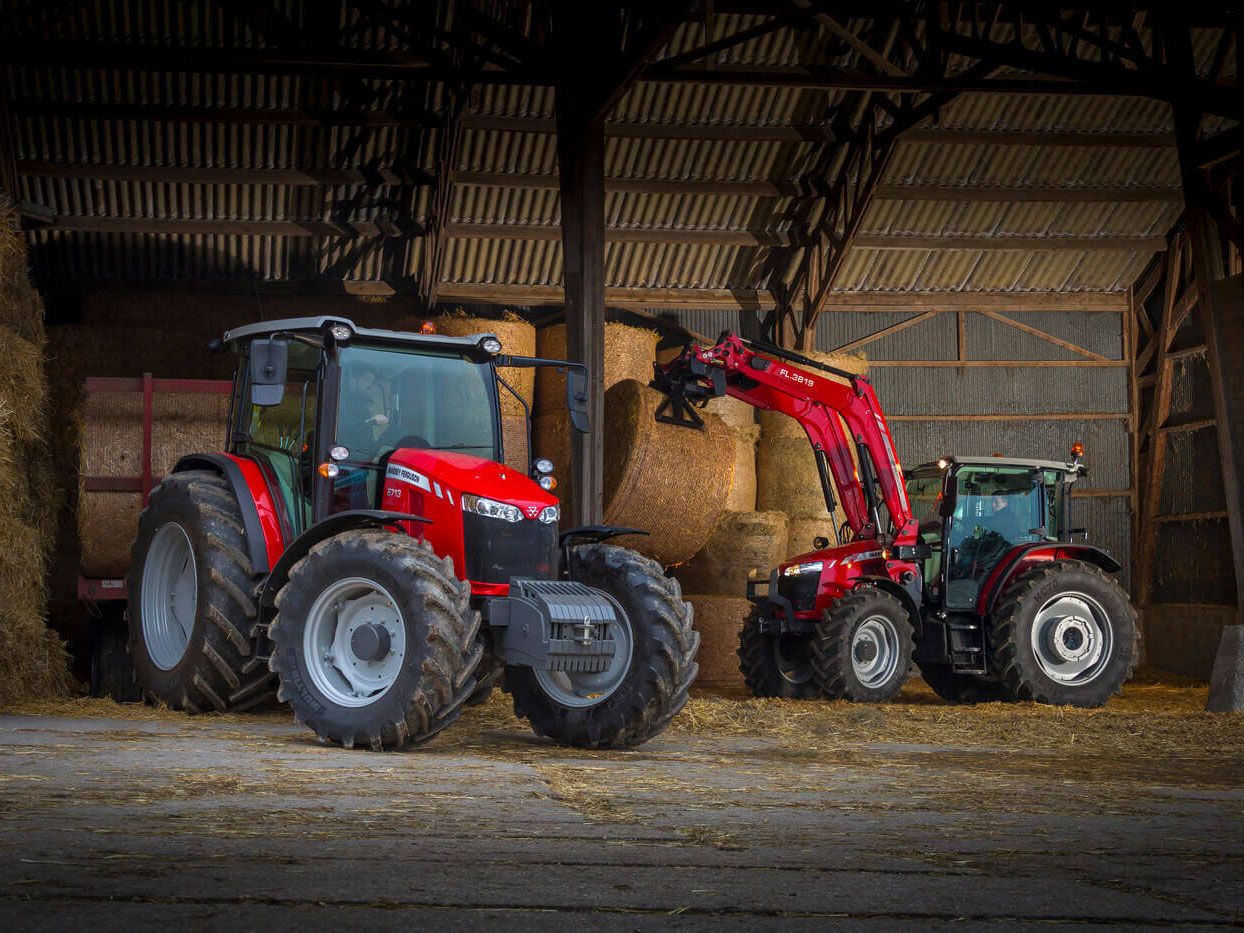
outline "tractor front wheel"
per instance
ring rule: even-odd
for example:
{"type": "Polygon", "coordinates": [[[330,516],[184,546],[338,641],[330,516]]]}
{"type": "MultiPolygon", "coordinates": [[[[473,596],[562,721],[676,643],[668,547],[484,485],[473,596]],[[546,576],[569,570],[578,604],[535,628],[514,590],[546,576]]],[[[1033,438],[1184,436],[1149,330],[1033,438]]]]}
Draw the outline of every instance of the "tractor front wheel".
{"type": "Polygon", "coordinates": [[[1081,707],[1100,707],[1119,692],[1134,668],[1139,652],[1139,632],[1135,610],[1120,585],[1095,565],[1080,561],[1054,561],[1021,577],[1004,592],[994,612],[988,639],[992,669],[1011,699],[1081,707]]]}
{"type": "Polygon", "coordinates": [[[856,702],[888,702],[896,696],[906,680],[914,648],[913,628],[907,608],[893,595],[871,587],[861,587],[842,596],[826,612],[816,627],[812,648],[812,665],[815,678],[823,696],[832,699],[844,699],[856,702]]]}
{"type": "Polygon", "coordinates": [[[614,545],[596,544],[577,547],[571,552],[570,579],[607,593],[623,608],[626,618],[613,627],[617,663],[599,674],[541,671],[521,666],[508,666],[505,673],[504,689],[513,695],[515,714],[530,721],[534,731],[563,745],[585,748],[628,748],[642,743],[661,733],[687,702],[688,690],[699,668],[694,659],[699,644],[691,605],[683,600],[678,582],[665,576],[661,565],[628,549],[614,545]]]}
{"type": "Polygon", "coordinates": [[[454,722],[476,687],[474,673],[483,651],[477,639],[480,615],[469,607],[470,586],[454,576],[452,561],[437,557],[426,542],[387,531],[357,530],[337,534],[315,545],[292,569],[276,600],[278,612],[269,632],[274,648],[269,666],[280,676],[278,698],[289,703],[298,721],[315,731],[322,740],[350,748],[359,743],[379,752],[426,741],[454,722]]]}
{"type": "Polygon", "coordinates": [[[815,699],[820,692],[815,679],[812,664],[812,636],[798,633],[770,634],[762,632],[763,609],[757,606],[747,617],[739,634],[738,656],[740,660],[740,670],[749,689],[757,697],[775,697],[799,699],[815,699]]]}

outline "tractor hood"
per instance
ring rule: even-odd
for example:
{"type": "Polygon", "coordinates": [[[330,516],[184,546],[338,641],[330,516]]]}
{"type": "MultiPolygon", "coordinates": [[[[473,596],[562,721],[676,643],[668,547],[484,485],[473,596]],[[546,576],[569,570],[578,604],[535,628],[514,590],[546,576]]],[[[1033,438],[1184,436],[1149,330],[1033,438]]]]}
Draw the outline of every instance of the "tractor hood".
{"type": "Polygon", "coordinates": [[[436,485],[459,496],[463,493],[486,497],[517,506],[526,513],[535,508],[535,514],[545,507],[559,503],[556,498],[519,470],[490,460],[459,452],[404,448],[394,452],[389,459],[390,473],[395,466],[411,471],[415,475],[406,481],[422,487],[419,477],[426,479],[432,488],[426,491],[437,493],[436,485]]]}

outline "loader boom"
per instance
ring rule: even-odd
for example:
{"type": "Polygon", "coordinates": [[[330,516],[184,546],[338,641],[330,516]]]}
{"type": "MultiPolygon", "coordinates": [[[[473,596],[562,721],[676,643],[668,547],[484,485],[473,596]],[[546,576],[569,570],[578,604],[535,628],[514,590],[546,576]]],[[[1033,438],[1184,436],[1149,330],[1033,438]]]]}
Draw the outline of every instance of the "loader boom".
{"type": "Polygon", "coordinates": [[[884,543],[910,544],[917,539],[917,525],[908,502],[903,475],[882,408],[868,380],[779,348],[748,341],[726,331],[711,348],[689,343],[679,356],[657,367],[653,386],[666,393],[676,417],[667,419],[693,425],[699,419],[685,406],[726,394],[762,410],[782,412],[801,423],[817,456],[832,479],[854,539],[875,538],[884,543]],[[893,529],[882,527],[879,504],[886,506],[893,529]],[[686,411],[690,421],[678,416],[686,411]]]}

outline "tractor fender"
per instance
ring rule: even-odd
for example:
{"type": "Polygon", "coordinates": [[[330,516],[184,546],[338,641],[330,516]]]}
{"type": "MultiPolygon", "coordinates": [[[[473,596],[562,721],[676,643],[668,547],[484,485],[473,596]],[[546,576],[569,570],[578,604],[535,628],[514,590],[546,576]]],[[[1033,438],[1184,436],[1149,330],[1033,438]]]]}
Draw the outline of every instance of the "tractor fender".
{"type": "Polygon", "coordinates": [[[271,492],[258,469],[252,462],[221,453],[187,455],[178,460],[171,472],[175,473],[193,470],[207,470],[219,474],[229,482],[239,506],[244,528],[249,557],[254,573],[265,574],[271,567],[270,559],[281,554],[283,545],[279,522],[272,504],[271,492]],[[253,468],[253,476],[248,477],[243,469],[244,465],[253,468]]]}
{"type": "MultiPolygon", "coordinates": [[[[922,617],[919,607],[919,603],[911,590],[902,584],[884,576],[861,576],[856,578],[856,588],[867,586],[882,590],[898,598],[908,612],[916,635],[920,635],[922,631],[922,617]]],[[[918,574],[915,580],[916,594],[920,594],[920,580],[918,574]]]]}
{"type": "Polygon", "coordinates": [[[391,512],[380,510],[351,510],[335,513],[313,525],[291,542],[262,583],[259,594],[260,605],[267,607],[275,606],[276,595],[288,580],[289,574],[294,565],[309,553],[314,546],[324,540],[346,531],[367,528],[383,528],[402,522],[430,523],[431,520],[415,514],[391,512]]]}
{"type": "Polygon", "coordinates": [[[1097,566],[1107,573],[1115,573],[1122,569],[1120,563],[1103,549],[1087,544],[1034,542],[1012,548],[989,576],[982,587],[977,606],[978,614],[985,615],[992,612],[1000,596],[1010,583],[1034,563],[1058,560],[1078,560],[1097,566]]]}

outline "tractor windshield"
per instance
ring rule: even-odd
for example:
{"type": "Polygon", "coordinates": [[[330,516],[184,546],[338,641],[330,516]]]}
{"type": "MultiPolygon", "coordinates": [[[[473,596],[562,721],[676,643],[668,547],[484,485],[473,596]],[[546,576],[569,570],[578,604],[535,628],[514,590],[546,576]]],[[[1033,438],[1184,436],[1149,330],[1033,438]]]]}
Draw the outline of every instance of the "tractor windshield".
{"type": "Polygon", "coordinates": [[[350,449],[349,462],[375,464],[383,454],[399,447],[458,451],[493,460],[499,457],[496,426],[496,391],[491,368],[451,353],[437,353],[424,348],[348,346],[339,351],[340,376],[335,442],[350,449]]]}

